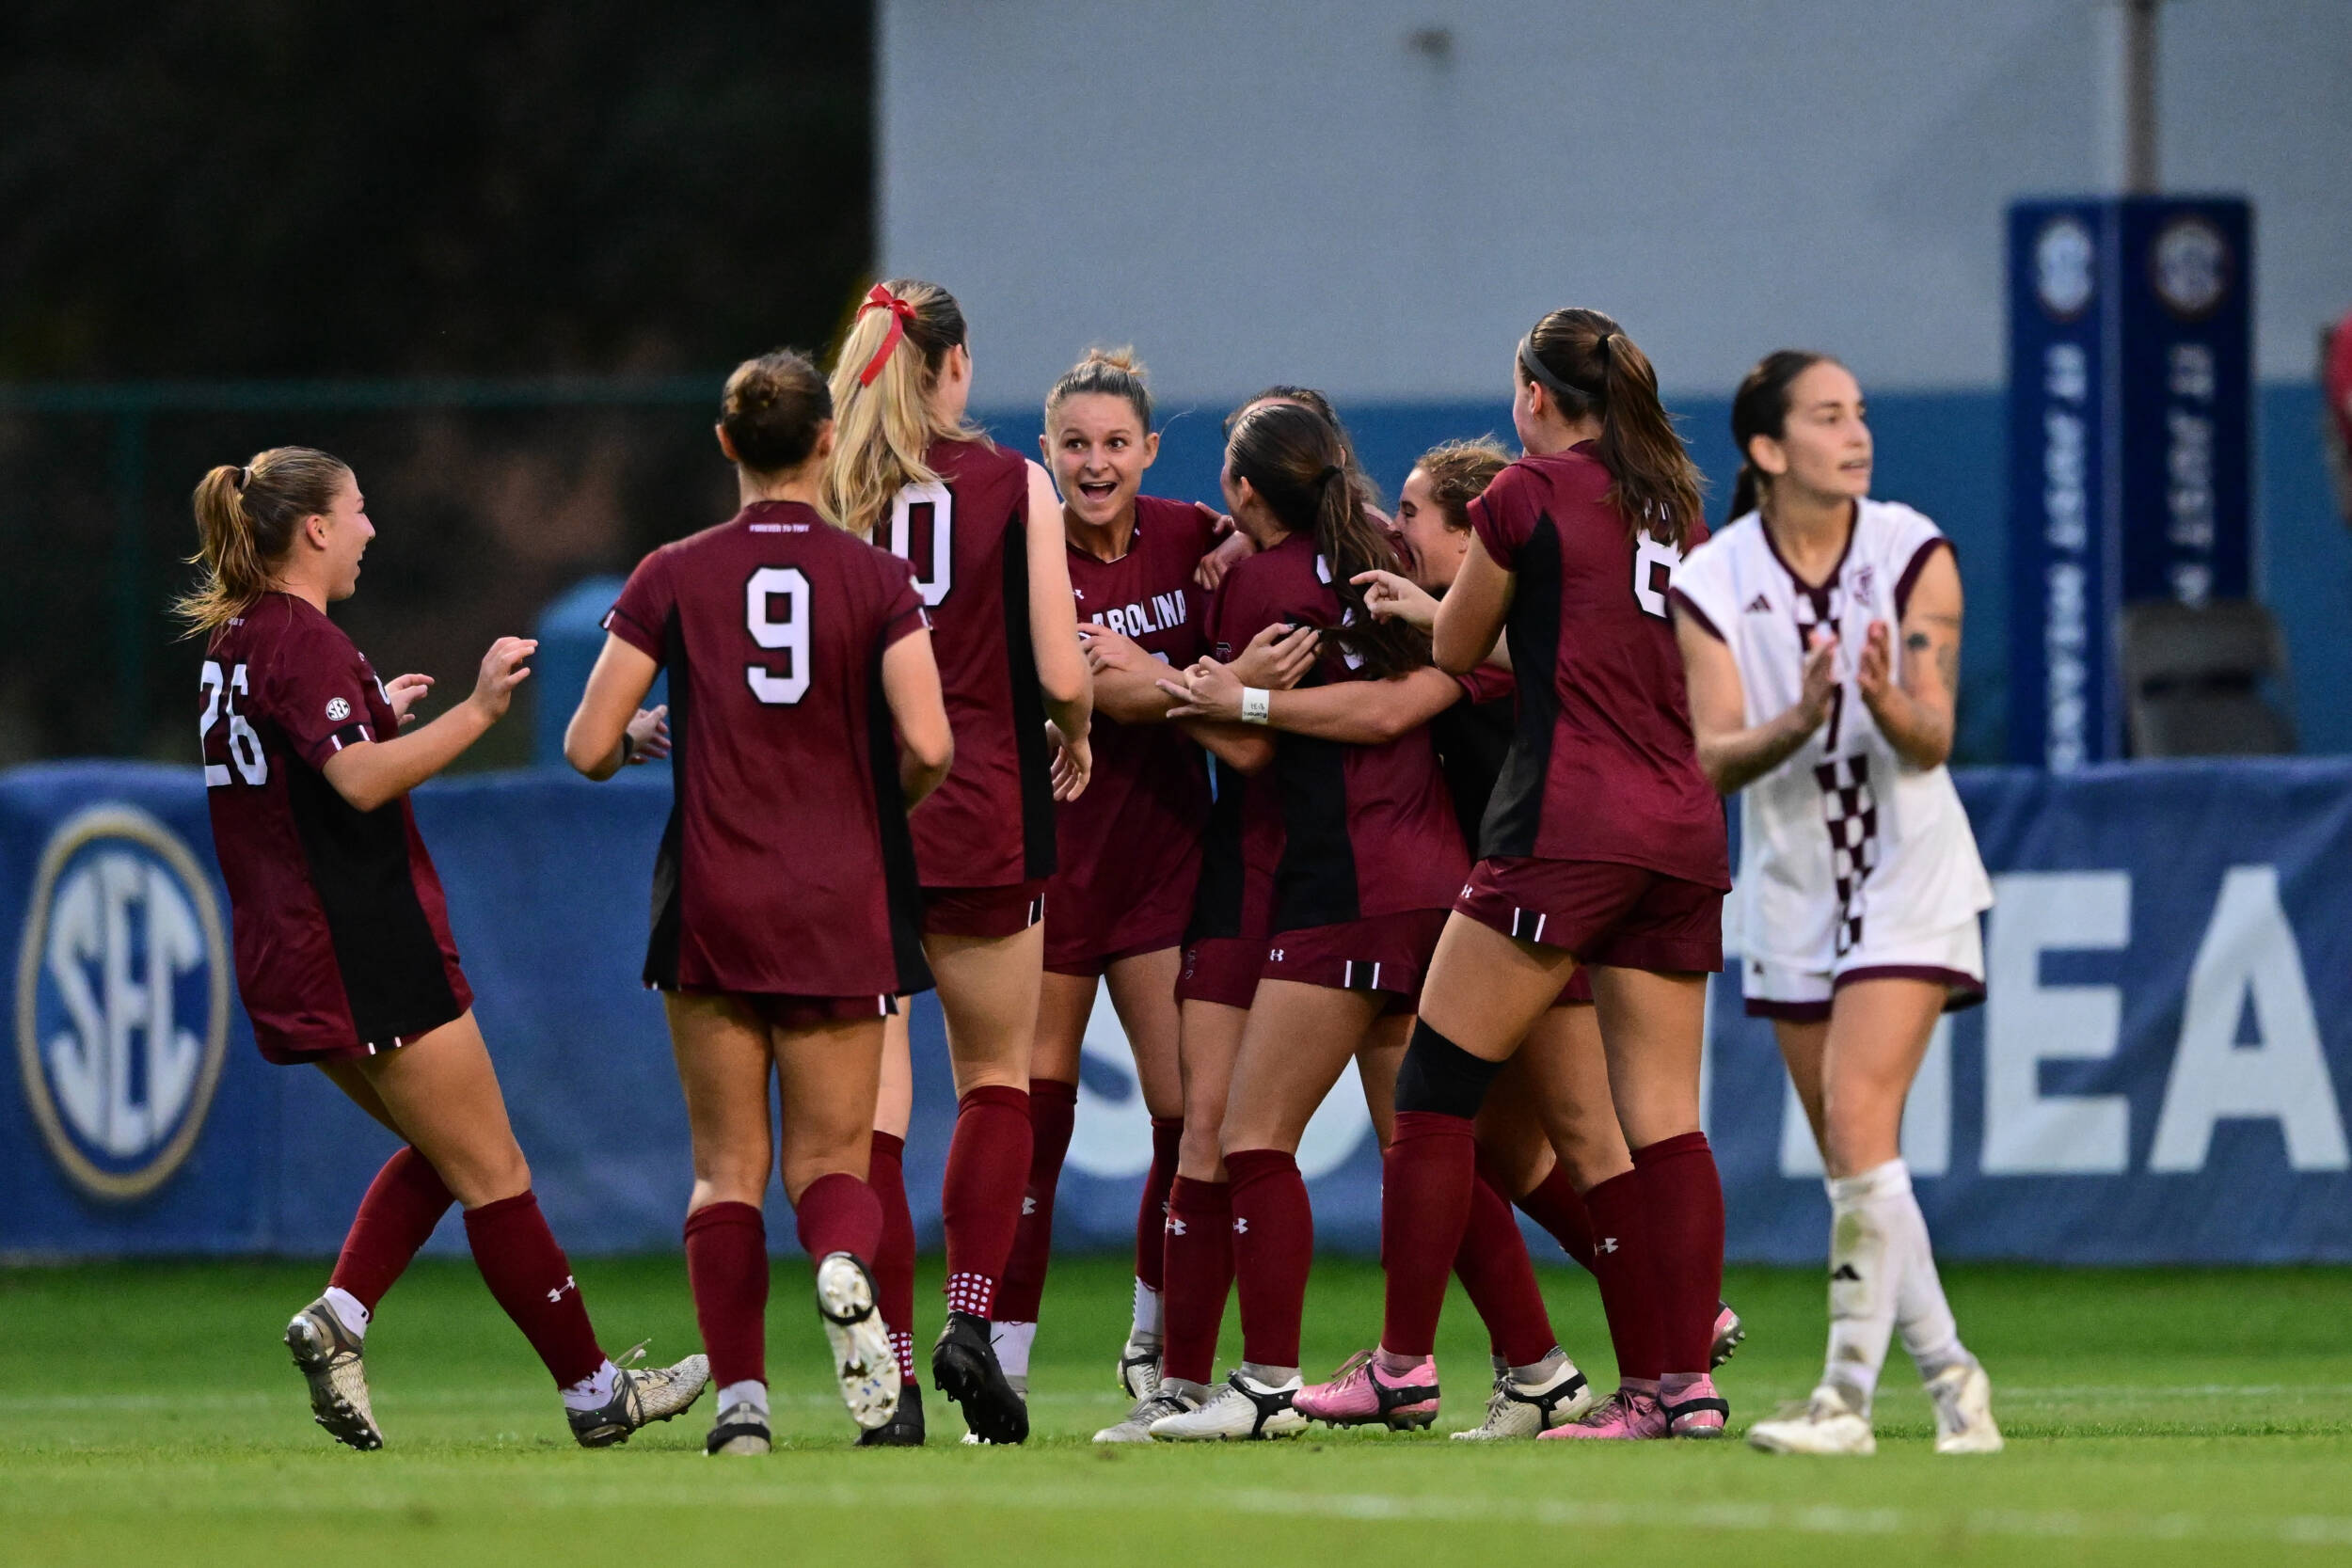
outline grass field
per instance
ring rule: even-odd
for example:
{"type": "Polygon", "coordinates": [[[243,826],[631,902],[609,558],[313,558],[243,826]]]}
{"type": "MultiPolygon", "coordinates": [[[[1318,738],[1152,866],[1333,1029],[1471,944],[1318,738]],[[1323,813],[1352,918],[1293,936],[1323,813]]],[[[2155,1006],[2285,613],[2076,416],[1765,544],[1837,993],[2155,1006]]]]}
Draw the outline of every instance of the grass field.
{"type": "MultiPolygon", "coordinates": [[[[275,1336],[324,1277],[312,1264],[170,1264],[0,1271],[0,1561],[47,1564],[431,1561],[434,1565],[774,1560],[910,1564],[1283,1561],[1565,1561],[1581,1553],[1703,1554],[1729,1561],[2153,1562],[2352,1559],[2352,1271],[2090,1273],[1966,1268],[1947,1275],[1965,1333],[1993,1373],[2010,1451],[1994,1459],[1937,1459],[1917,1382],[1897,1350],[1880,1405],[1881,1453],[1872,1461],[1772,1460],[1736,1443],[1492,1447],[1369,1433],[1196,1449],[1096,1449],[1086,1437],[1122,1411],[1108,1369],[1124,1326],[1128,1279],[1117,1260],[1058,1263],[1032,1376],[1035,1439],[1022,1451],[960,1447],[960,1422],[933,1393],[930,1449],[857,1451],[829,1383],[797,1265],[781,1265],[771,1322],[780,1449],[767,1460],[707,1461],[699,1451],[709,1403],[612,1451],[576,1450],[542,1373],[465,1263],[421,1263],[388,1300],[369,1347],[376,1413],[391,1446],[368,1456],[339,1449],[310,1425],[300,1382],[275,1336]]],[[[1744,1270],[1727,1282],[1753,1337],[1722,1377],[1739,1426],[1811,1386],[1822,1326],[1819,1275],[1744,1270]]],[[[680,1260],[583,1260],[578,1272],[610,1349],[647,1335],[663,1359],[698,1347],[680,1260]]],[[[1367,1265],[1323,1260],[1313,1280],[1306,1351],[1312,1377],[1376,1330],[1379,1278],[1367,1265]]],[[[1479,1418],[1486,1377],[1483,1339],[1457,1293],[1439,1346],[1448,1431],[1479,1418]]],[[[1609,1355],[1589,1280],[1565,1268],[1544,1276],[1563,1338],[1602,1385],[1609,1355]]]]}

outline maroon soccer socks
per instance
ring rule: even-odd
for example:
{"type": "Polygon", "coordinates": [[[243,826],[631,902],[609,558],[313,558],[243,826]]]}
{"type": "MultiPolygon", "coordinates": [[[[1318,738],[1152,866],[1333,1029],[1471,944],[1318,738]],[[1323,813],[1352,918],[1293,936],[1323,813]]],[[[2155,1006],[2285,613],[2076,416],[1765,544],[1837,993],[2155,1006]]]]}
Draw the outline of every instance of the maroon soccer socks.
{"type": "Polygon", "coordinates": [[[1653,1391],[1664,1367],[1653,1228],[1649,1223],[1644,1184],[1638,1168],[1594,1186],[1583,1196],[1594,1227],[1594,1272],[1622,1382],[1653,1391]]]}
{"type": "MultiPolygon", "coordinates": [[[[1516,1199],[1517,1206],[1553,1237],[1567,1257],[1590,1272],[1594,1269],[1594,1232],[1583,1196],[1579,1194],[1564,1164],[1555,1161],[1547,1176],[1533,1190],[1516,1199]]],[[[1481,1174],[1488,1174],[1486,1163],[1481,1158],[1481,1174]]]]}
{"type": "Polygon", "coordinates": [[[1477,1176],[1473,1123],[1465,1117],[1432,1111],[1398,1111],[1391,1144],[1383,1158],[1382,1259],[1388,1275],[1381,1347],[1392,1354],[1420,1358],[1432,1354],[1448,1274],[1461,1251],[1477,1176]]]}
{"type": "Polygon", "coordinates": [[[389,1159],[371,1184],[349,1228],[328,1286],[347,1292],[371,1314],[430,1236],[454,1199],[431,1165],[413,1147],[405,1145],[389,1159]]]}
{"type": "Polygon", "coordinates": [[[1011,1250],[1031,1164],[1032,1141],[1029,1097],[1025,1090],[1000,1085],[981,1085],[961,1096],[947,1158],[943,1192],[943,1214],[947,1267],[946,1293],[950,1310],[987,1319],[992,1316],[994,1293],[1011,1250]]]}
{"type": "Polygon", "coordinates": [[[467,1235],[477,1265],[494,1298],[527,1338],[560,1387],[569,1390],[597,1375],[605,1361],[564,1254],[552,1236],[532,1193],[527,1192],[465,1212],[467,1235]]]}
{"type": "Polygon", "coordinates": [[[1244,1361],[1266,1369],[1297,1369],[1304,1300],[1311,1261],[1313,1228],[1310,1198],[1294,1155],[1275,1148],[1233,1151],[1226,1155],[1231,1197],[1234,1277],[1243,1323],[1244,1361]]]}
{"type": "Polygon", "coordinates": [[[713,1380],[722,1389],[746,1381],[765,1384],[764,1317],[770,1291],[770,1265],[761,1210],[741,1202],[718,1202],[694,1211],[685,1221],[684,1237],[691,1291],[713,1380]]]}
{"type": "Polygon", "coordinates": [[[1212,1381],[1218,1333],[1234,1274],[1231,1185],[1177,1176],[1172,1180],[1166,1220],[1163,1282],[1163,1376],[1200,1385],[1212,1381]]]}
{"type": "Polygon", "coordinates": [[[1694,1131],[1633,1150],[1635,1173],[1645,1192],[1657,1275],[1657,1307],[1662,1372],[1675,1375],[1703,1374],[1709,1369],[1716,1319],[1720,1311],[1725,1220],[1719,1174],[1706,1135],[1694,1131]]]}
{"type": "Polygon", "coordinates": [[[1172,1185],[1176,1178],[1184,1127],[1183,1117],[1152,1117],[1153,1158],[1139,1201],[1136,1235],[1135,1278],[1155,1294],[1165,1290],[1165,1232],[1172,1185]]]}
{"type": "Polygon", "coordinates": [[[990,1316],[1001,1323],[1036,1323],[1050,1257],[1057,1187],[1074,1126],[1077,1085],[1055,1080],[1032,1079],[1027,1102],[1032,1129],[1032,1149],[1025,1189],[1012,1245],[990,1316]]]}
{"type": "Polygon", "coordinates": [[[1482,1172],[1473,1182],[1467,1222],[1453,1268],[1489,1333],[1493,1352],[1508,1366],[1531,1366],[1550,1354],[1557,1342],[1523,1238],[1509,1202],[1482,1172]]]}
{"type": "Polygon", "coordinates": [[[880,1313],[889,1332],[903,1379],[914,1380],[913,1334],[915,1256],[915,1241],[903,1174],[903,1138],[877,1131],[872,1136],[868,1180],[880,1205],[882,1220],[881,1238],[872,1264],[880,1313]]]}

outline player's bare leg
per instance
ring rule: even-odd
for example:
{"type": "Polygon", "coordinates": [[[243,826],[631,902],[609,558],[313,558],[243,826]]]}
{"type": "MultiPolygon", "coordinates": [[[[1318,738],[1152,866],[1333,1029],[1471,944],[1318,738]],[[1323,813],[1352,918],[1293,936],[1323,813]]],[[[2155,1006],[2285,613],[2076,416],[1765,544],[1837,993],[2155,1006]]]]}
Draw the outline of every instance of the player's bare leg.
{"type": "Polygon", "coordinates": [[[1837,988],[1827,1022],[1775,1022],[1782,1053],[1822,1151],[1833,1212],[1830,1346],[1822,1381],[1806,1405],[1751,1430],[1751,1443],[1772,1451],[1866,1453],[1875,1449],[1869,1423],[1877,1380],[1891,1334],[1899,1328],[1936,1403],[1939,1452],[1996,1452],[2002,1442],[1990,1408],[1989,1380],[1960,1339],[1899,1149],[1901,1109],[1947,996],[1941,983],[1882,977],[1837,988]]]}
{"type": "Polygon", "coordinates": [[[946,1327],[932,1353],[938,1386],[961,1405],[970,1432],[984,1442],[1015,1443],[1026,1439],[1026,1407],[1005,1376],[989,1341],[989,1316],[1014,1239],[1033,1147],[1028,1091],[1031,1052],[1039,1019],[1043,928],[1034,925],[1012,936],[993,938],[931,935],[924,942],[938,985],[959,1100],[956,1132],[950,1145],[942,1205],[947,1252],[949,1311],[946,1327]]]}
{"type": "Polygon", "coordinates": [[[871,1122],[880,1088],[884,1031],[880,1018],[821,1022],[770,1032],[785,1110],[779,1162],[783,1185],[794,1207],[802,1246],[814,1264],[819,1318],[831,1348],[837,1384],[854,1421],[864,1431],[879,1430],[892,1419],[901,1381],[869,1267],[882,1234],[882,1206],[866,1180],[870,1159],[871,1122]]]}
{"type": "Polygon", "coordinates": [[[1311,1254],[1312,1218],[1295,1154],[1309,1120],[1372,1030],[1386,999],[1380,994],[1264,979],[1256,990],[1229,1086],[1221,1138],[1231,1188],[1234,1254],[1245,1339],[1243,1359],[1227,1383],[1198,1409],[1162,1418],[1151,1428],[1155,1437],[1183,1439],[1274,1436],[1299,1431],[1305,1423],[1291,1403],[1299,1387],[1297,1333],[1311,1254]]]}
{"type": "Polygon", "coordinates": [[[706,1445],[707,1453],[760,1454],[771,1448],[770,1403],[765,1369],[765,1313],[771,1284],[762,1203],[773,1155],[771,1130],[772,1053],[765,1023],[734,997],[670,993],[663,1000],[689,1122],[693,1178],[684,1233],[688,1271],[698,1321],[718,1389],[716,1420],[706,1445]]]}

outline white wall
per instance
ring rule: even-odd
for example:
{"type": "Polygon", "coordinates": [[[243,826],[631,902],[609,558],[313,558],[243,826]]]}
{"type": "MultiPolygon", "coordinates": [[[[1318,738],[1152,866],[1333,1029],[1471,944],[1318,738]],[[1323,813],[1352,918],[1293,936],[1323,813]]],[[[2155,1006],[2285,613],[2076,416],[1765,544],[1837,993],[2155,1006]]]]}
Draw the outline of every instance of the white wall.
{"type": "MultiPolygon", "coordinates": [[[[880,230],[885,270],[938,278],[959,293],[973,319],[983,404],[1028,401],[1090,341],[1136,341],[1169,396],[1216,398],[1274,379],[1307,380],[1350,399],[1492,396],[1503,384],[1511,343],[1544,309],[1575,302],[1610,309],[1651,354],[1671,389],[1725,392],[1758,352],[1788,341],[1835,348],[1882,388],[1989,387],[2003,377],[2002,208],[2012,195],[2090,189],[2102,173],[2100,22],[2087,0],[880,0],[880,230]],[[1427,26],[1450,30],[1451,53],[1435,59],[1406,42],[1427,26]]],[[[2257,203],[2258,356],[2263,376],[2309,376],[2317,325],[2352,304],[2352,4],[2343,0],[2170,0],[2163,22],[2163,168],[2169,188],[2244,191],[2257,203]]]]}

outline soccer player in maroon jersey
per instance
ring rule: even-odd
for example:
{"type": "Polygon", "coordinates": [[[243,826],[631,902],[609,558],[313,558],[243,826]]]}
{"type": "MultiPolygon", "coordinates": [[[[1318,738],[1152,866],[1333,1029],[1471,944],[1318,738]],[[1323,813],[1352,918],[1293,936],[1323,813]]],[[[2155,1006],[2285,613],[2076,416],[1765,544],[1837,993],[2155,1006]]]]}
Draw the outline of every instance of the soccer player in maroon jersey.
{"type": "Polygon", "coordinates": [[[645,982],[661,990],[689,1115],[695,1180],[684,1229],[689,1273],[720,1399],[708,1452],[764,1453],[771,1448],[764,1327],[770,1269],[761,1203],[771,1162],[770,1075],[781,1083],[781,1176],[816,1275],[818,1306],[844,1400],[863,1432],[882,1428],[894,1415],[901,1379],[868,1269],[882,1243],[882,1208],[866,1180],[886,1018],[901,994],[928,988],[907,811],[946,776],[953,748],[923,610],[908,565],[838,528],[819,509],[819,483],[833,436],[829,388],[805,357],[784,350],[742,363],[726,382],[717,438],[737,470],[741,508],[730,521],[660,548],[639,564],[605,623],[610,635],[565,736],[566,758],[587,777],[607,779],[631,758],[630,719],[660,670],[670,673],[675,798],[658,860],[645,982]]]}
{"type": "Polygon", "coordinates": [[[1594,1262],[1620,1367],[1621,1389],[1589,1417],[1543,1434],[1614,1438],[1720,1434],[1728,1411],[1708,1373],[1720,1300],[1723,1216],[1721,1188],[1698,1116],[1706,974],[1721,967],[1720,902],[1729,884],[1723,815],[1697,764],[1665,591],[1675,562],[1705,536],[1695,472],[1659,400],[1650,363],[1609,317],[1585,309],[1548,314],[1517,349],[1513,420],[1526,451],[1468,508],[1475,537],[1433,625],[1436,661],[1457,673],[1475,668],[1506,627],[1518,692],[1518,730],[1483,828],[1480,860],[1444,928],[1397,1089],[1396,1133],[1385,1158],[1383,1249],[1389,1298],[1380,1348],[1352,1377],[1377,1402],[1436,1388],[1432,1346],[1447,1266],[1457,1251],[1475,1176],[1474,1121],[1499,1071],[1580,966],[1590,964],[1613,1101],[1633,1167],[1584,1195],[1598,1242],[1594,1262]]]}
{"type": "MultiPolygon", "coordinates": [[[[1120,709],[1099,681],[1090,736],[1093,770],[1086,794],[1057,808],[1057,870],[1046,885],[1042,989],[1029,1086],[1033,1150],[1020,1225],[993,1310],[992,1339],[1009,1381],[1025,1395],[1025,1375],[1050,1253],[1055,1196],[1074,1122],[1081,1045],[1099,985],[1105,982],[1133,1053],[1141,1098],[1152,1118],[1152,1162],[1138,1208],[1134,1324],[1120,1355],[1120,1381],[1139,1399],[1158,1381],[1163,1211],[1183,1126],[1175,990],[1182,936],[1190,916],[1210,797],[1204,754],[1178,727],[1167,724],[1157,689],[1145,687],[1151,701],[1120,709]]],[[[1046,397],[1041,449],[1061,494],[1069,575],[1082,638],[1122,639],[1143,659],[1180,668],[1197,656],[1207,593],[1197,581],[1222,521],[1214,510],[1138,493],[1159,446],[1144,371],[1129,350],[1094,350],[1056,382],[1046,397]]]]}
{"type": "MultiPolygon", "coordinates": [[[[1311,1241],[1311,1219],[1294,1151],[1308,1120],[1351,1056],[1402,1044],[1429,952],[1468,862],[1425,728],[1383,746],[1344,747],[1299,736],[1279,736],[1266,782],[1245,800],[1245,860],[1271,869],[1272,935],[1233,1069],[1220,1136],[1233,1217],[1235,1276],[1246,1338],[1242,1365],[1205,1403],[1152,1422],[1155,1438],[1274,1436],[1304,1426],[1290,1402],[1297,1385],[1297,1341],[1311,1241]]],[[[1262,548],[1230,571],[1211,618],[1209,641],[1227,652],[1271,625],[1307,624],[1323,632],[1323,680],[1383,679],[1427,662],[1420,631],[1364,613],[1357,574],[1397,563],[1385,535],[1367,515],[1332,422],[1295,401],[1267,401],[1247,409],[1230,434],[1223,482],[1231,512],[1262,548]]],[[[1389,1069],[1376,1058],[1364,1066],[1368,1098],[1384,1113],[1389,1069]]],[[[1246,721],[1263,721],[1263,706],[1242,712],[1246,721]]]]}
{"type": "MultiPolygon", "coordinates": [[[[989,1318],[1018,1223],[1033,1148],[1027,1085],[1042,971],[1041,895],[1054,867],[1054,802],[1082,794],[1089,773],[1090,677],[1076,637],[1059,499],[1043,468],[992,442],[964,419],[973,374],[964,318],[953,296],[934,284],[899,279],[876,286],[860,309],[830,378],[839,432],[824,475],[825,500],[845,527],[910,562],[931,626],[957,754],[956,769],[910,818],[925,905],[922,944],[937,981],[960,1100],[943,1191],[949,1314],[932,1354],[934,1377],[981,1441],[1020,1442],[1027,1433],[1026,1410],[990,1347],[989,1318]]],[[[898,1167],[912,1089],[902,1020],[892,1028],[878,1114],[874,1178],[889,1216],[880,1274],[884,1316],[911,1370],[913,1240],[898,1167]]],[[[910,1421],[886,1428],[887,1441],[920,1441],[910,1421]]]]}
{"type": "MultiPolygon", "coordinates": [[[[292,1321],[284,1338],[309,1384],[315,1420],[339,1441],[362,1450],[383,1447],[363,1371],[364,1336],[375,1307],[453,1201],[461,1206],[471,1253],[494,1296],[526,1336],[561,1389],[571,1430],[582,1446],[607,1446],[690,1406],[707,1380],[701,1355],[664,1369],[616,1368],[601,1350],[564,1256],[540,1213],[459,965],[441,887],[415,823],[406,793],[445,768],[505,714],[535,642],[502,637],[486,653],[470,697],[433,721],[402,734],[432,680],[412,673],[384,684],[326,610],[354,593],[373,527],[352,470],[334,456],[308,448],[278,448],[208,472],[194,493],[202,578],[176,608],[194,631],[206,634],[200,741],[214,842],[230,900],[239,990],[265,1060],[317,1065],[352,1101],[404,1141],[362,1198],[326,1292],[292,1321]]],[[[654,746],[659,722],[647,715],[640,733],[654,746]]]]}

